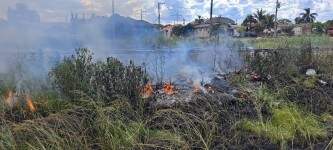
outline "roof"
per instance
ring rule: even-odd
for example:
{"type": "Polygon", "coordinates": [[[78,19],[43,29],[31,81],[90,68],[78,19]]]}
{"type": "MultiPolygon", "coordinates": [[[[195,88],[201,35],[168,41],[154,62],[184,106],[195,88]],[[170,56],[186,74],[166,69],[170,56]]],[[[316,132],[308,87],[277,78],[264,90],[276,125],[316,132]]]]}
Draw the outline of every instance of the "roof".
{"type": "Polygon", "coordinates": [[[176,25],[171,25],[169,24],[164,26],[163,25],[162,30],[172,30],[175,26],[176,25]]]}
{"type": "MultiPolygon", "coordinates": [[[[215,23],[222,24],[236,24],[235,21],[234,21],[231,19],[226,17],[222,17],[220,16],[218,17],[213,17],[212,20],[213,24],[217,24],[215,23]]],[[[206,23],[210,23],[211,22],[210,19],[206,19],[205,21],[206,23]]]]}
{"type": "MultiPolygon", "coordinates": [[[[229,18],[225,17],[224,17],[218,16],[220,17],[213,17],[212,19],[212,23],[215,24],[236,24],[236,22],[229,18]]],[[[195,25],[204,24],[210,24],[211,22],[211,20],[209,19],[204,19],[200,20],[196,19],[196,20],[190,23],[191,24],[195,25]]]]}
{"type": "Polygon", "coordinates": [[[206,28],[210,27],[211,24],[203,23],[205,24],[199,24],[194,26],[194,28],[206,28]]]}

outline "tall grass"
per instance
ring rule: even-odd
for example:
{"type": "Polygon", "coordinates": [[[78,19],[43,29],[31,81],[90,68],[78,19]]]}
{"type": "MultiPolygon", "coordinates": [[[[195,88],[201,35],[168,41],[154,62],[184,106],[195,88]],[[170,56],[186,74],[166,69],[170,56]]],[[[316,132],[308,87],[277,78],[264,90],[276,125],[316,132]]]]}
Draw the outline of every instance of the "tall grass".
{"type": "Polygon", "coordinates": [[[301,48],[305,45],[308,45],[310,42],[313,47],[319,47],[326,48],[333,47],[332,41],[333,41],[331,37],[325,36],[312,35],[308,36],[301,36],[285,37],[271,38],[243,39],[242,40],[247,43],[248,43],[256,48],[261,49],[275,49],[294,48],[301,48]]]}
{"type": "Polygon", "coordinates": [[[291,105],[286,105],[279,108],[274,108],[272,111],[273,114],[271,119],[266,121],[245,121],[242,127],[257,134],[268,138],[272,141],[281,143],[281,147],[285,147],[287,142],[293,141],[297,138],[305,139],[304,143],[312,143],[316,139],[326,137],[327,132],[323,125],[315,115],[303,112],[295,106],[291,105]]]}

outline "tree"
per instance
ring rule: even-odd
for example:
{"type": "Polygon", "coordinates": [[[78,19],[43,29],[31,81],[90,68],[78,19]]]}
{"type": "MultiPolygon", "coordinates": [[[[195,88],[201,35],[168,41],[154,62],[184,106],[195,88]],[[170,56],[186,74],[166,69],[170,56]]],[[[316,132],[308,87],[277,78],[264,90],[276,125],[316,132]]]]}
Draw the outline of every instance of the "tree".
{"type": "Polygon", "coordinates": [[[257,26],[258,28],[256,29],[260,32],[263,31],[266,25],[265,26],[266,18],[267,17],[265,13],[267,12],[262,9],[258,10],[260,9],[257,9],[256,13],[253,14],[255,19],[256,19],[258,23],[257,26]]]}
{"type": "Polygon", "coordinates": [[[204,22],[204,18],[203,20],[202,16],[198,15],[198,19],[195,19],[195,22],[198,24],[200,24],[204,22]]]}
{"type": "Polygon", "coordinates": [[[189,36],[191,32],[192,33],[194,30],[194,29],[193,25],[189,24],[185,25],[187,26],[180,26],[182,25],[176,26],[174,27],[172,31],[172,35],[174,35],[180,37],[182,36],[183,37],[189,36]]]}
{"type": "Polygon", "coordinates": [[[247,15],[247,16],[243,22],[242,25],[246,27],[246,31],[252,30],[253,26],[253,25],[257,23],[257,21],[254,17],[253,15],[247,15]]]}
{"type": "Polygon", "coordinates": [[[266,28],[274,28],[275,22],[275,15],[271,14],[269,14],[265,15],[265,17],[264,24],[266,28]]]}
{"type": "Polygon", "coordinates": [[[333,27],[333,20],[329,20],[325,22],[325,27],[326,29],[330,27],[333,27]]]}
{"type": "Polygon", "coordinates": [[[262,9],[259,10],[258,8],[255,14],[254,12],[254,18],[257,19],[258,22],[262,22],[265,21],[266,17],[265,13],[266,15],[266,11],[265,11],[262,9]]]}
{"type": "Polygon", "coordinates": [[[301,19],[302,21],[301,17],[296,17],[295,20],[295,24],[301,24],[302,23],[301,19]]]}
{"type": "Polygon", "coordinates": [[[316,13],[311,13],[311,9],[310,8],[306,8],[305,10],[304,8],[305,13],[301,13],[299,18],[298,16],[295,20],[296,24],[305,23],[312,23],[316,20],[316,16],[318,16],[318,14],[316,13]]]}
{"type": "Polygon", "coordinates": [[[325,32],[325,24],[320,22],[314,22],[316,23],[312,23],[312,27],[315,33],[321,34],[325,32]]]}
{"type": "Polygon", "coordinates": [[[324,23],[328,26],[333,26],[333,20],[329,20],[324,23]]]}

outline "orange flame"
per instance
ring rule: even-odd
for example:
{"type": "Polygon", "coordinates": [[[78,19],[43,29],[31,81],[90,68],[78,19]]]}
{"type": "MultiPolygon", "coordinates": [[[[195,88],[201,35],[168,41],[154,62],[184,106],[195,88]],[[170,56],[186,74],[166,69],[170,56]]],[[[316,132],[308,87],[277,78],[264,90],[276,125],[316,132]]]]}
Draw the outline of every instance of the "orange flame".
{"type": "Polygon", "coordinates": [[[27,95],[26,98],[26,103],[28,104],[26,104],[31,112],[36,112],[36,109],[31,98],[31,96],[27,95]]]}
{"type": "Polygon", "coordinates": [[[193,88],[193,92],[197,94],[201,92],[201,88],[200,84],[196,83],[194,83],[193,88]]]}
{"type": "Polygon", "coordinates": [[[175,93],[174,88],[174,86],[170,83],[165,83],[163,87],[163,90],[165,94],[169,95],[173,95],[175,93]]]}
{"type": "Polygon", "coordinates": [[[150,83],[152,82],[150,82],[146,84],[143,89],[142,94],[141,94],[143,98],[148,98],[152,96],[154,91],[153,88],[152,84],[150,83]]]}
{"type": "Polygon", "coordinates": [[[4,99],[6,104],[9,106],[12,106],[13,104],[14,99],[14,95],[12,91],[8,90],[10,91],[7,91],[4,97],[6,99],[4,99]]]}

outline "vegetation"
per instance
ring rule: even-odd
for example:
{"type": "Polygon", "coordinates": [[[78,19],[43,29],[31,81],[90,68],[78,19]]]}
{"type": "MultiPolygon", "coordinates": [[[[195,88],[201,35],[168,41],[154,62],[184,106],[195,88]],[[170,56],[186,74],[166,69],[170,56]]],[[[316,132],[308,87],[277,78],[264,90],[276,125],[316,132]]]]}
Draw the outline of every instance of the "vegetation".
{"type": "Polygon", "coordinates": [[[187,37],[188,36],[192,33],[193,33],[194,28],[193,25],[189,24],[188,24],[184,26],[175,26],[172,31],[172,34],[178,37],[182,37],[183,36],[187,37]]]}
{"type": "Polygon", "coordinates": [[[252,15],[248,15],[245,19],[242,24],[243,26],[247,27],[247,31],[254,31],[258,33],[262,33],[265,29],[270,29],[274,28],[275,22],[275,15],[271,14],[267,14],[265,13],[267,12],[262,9],[258,10],[252,15]]]}
{"type": "Polygon", "coordinates": [[[245,62],[244,68],[236,72],[225,75],[226,80],[230,82],[234,90],[231,92],[220,90],[198,93],[193,93],[188,97],[183,94],[169,96],[156,92],[150,97],[142,97],[142,90],[150,80],[144,69],[131,62],[124,64],[114,58],[108,58],[103,61],[95,61],[91,52],[87,49],[78,49],[74,55],[66,58],[50,71],[50,80],[53,84],[53,88],[45,90],[35,90],[30,92],[36,111],[29,110],[26,105],[8,106],[8,90],[15,90],[15,83],[8,80],[5,84],[1,84],[0,119],[0,149],[53,149],[57,150],[68,149],[233,149],[326,149],[332,148],[333,104],[333,72],[332,63],[333,53],[323,50],[327,47],[332,47],[330,38],[321,36],[309,37],[253,39],[244,39],[244,41],[258,48],[267,48],[276,50],[247,52],[243,55],[245,62]],[[182,100],[171,105],[159,105],[158,101],[178,98],[182,100]],[[316,75],[306,75],[307,69],[312,69],[316,70],[316,75]]]}
{"type": "Polygon", "coordinates": [[[332,38],[328,37],[329,36],[316,35],[313,35],[309,36],[286,37],[268,38],[257,38],[259,39],[248,38],[240,39],[244,42],[247,43],[255,48],[262,49],[300,49],[305,47],[310,46],[313,48],[317,47],[322,48],[329,48],[333,46],[332,42],[332,38]]]}
{"type": "Polygon", "coordinates": [[[254,122],[248,121],[244,122],[244,128],[256,133],[257,134],[262,135],[268,137],[271,141],[276,142],[280,142],[284,144],[289,141],[291,141],[298,136],[300,136],[305,139],[311,141],[312,138],[316,138],[325,137],[327,134],[327,132],[323,126],[315,116],[311,114],[304,114],[298,109],[294,106],[282,106],[282,108],[276,108],[272,110],[272,117],[270,121],[264,122],[254,122]]]}
{"type": "Polygon", "coordinates": [[[301,13],[300,16],[300,17],[295,18],[295,20],[296,24],[307,23],[312,23],[316,20],[316,16],[319,14],[315,13],[311,13],[311,9],[310,8],[306,8],[305,10],[304,8],[305,13],[301,13]]]}

